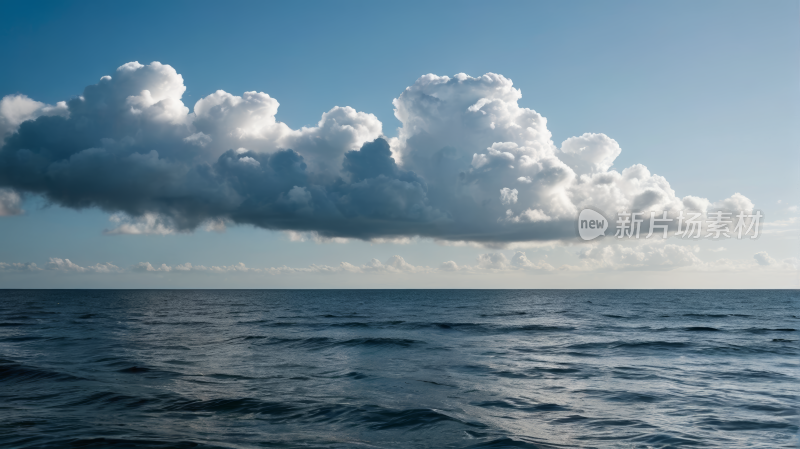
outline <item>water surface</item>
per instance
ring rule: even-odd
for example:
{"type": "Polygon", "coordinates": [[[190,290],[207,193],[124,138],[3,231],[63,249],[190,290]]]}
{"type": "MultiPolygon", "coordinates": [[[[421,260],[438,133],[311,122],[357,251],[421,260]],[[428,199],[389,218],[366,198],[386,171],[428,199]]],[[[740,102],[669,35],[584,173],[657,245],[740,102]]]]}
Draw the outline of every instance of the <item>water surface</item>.
{"type": "Polygon", "coordinates": [[[640,291],[488,290],[324,291],[204,290],[24,291],[0,290],[0,446],[25,448],[102,447],[344,448],[447,447],[705,447],[796,447],[800,385],[800,315],[798,291],[640,291]]]}

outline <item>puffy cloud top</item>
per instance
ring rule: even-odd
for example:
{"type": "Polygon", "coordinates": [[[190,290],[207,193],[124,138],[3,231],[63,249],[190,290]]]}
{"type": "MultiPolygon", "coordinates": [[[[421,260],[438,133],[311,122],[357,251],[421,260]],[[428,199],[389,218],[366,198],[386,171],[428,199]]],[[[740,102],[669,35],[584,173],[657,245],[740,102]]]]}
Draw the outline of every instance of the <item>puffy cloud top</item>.
{"type": "MultiPolygon", "coordinates": [[[[478,77],[424,75],[394,100],[395,114],[402,124],[397,138],[383,138],[381,122],[371,114],[340,106],[323,113],[317,125],[294,130],[276,119],[279,102],[264,92],[245,92],[241,97],[220,90],[198,100],[191,112],[181,99],[186,89],[181,76],[171,66],[155,62],[148,65],[130,62],[86,88],[81,96],[51,107],[22,95],[7,96],[0,101],[0,182],[2,201],[1,214],[19,213],[19,191],[40,194],[61,205],[74,208],[99,207],[120,217],[131,217],[114,232],[162,233],[191,230],[204,223],[214,228],[232,223],[246,223],[270,229],[315,233],[323,238],[348,237],[366,239],[420,236],[456,241],[501,242],[570,238],[574,235],[573,222],[579,210],[590,205],[610,212],[754,207],[746,197],[738,194],[716,203],[697,197],[678,198],[668,182],[639,164],[619,171],[610,169],[621,150],[617,142],[603,134],[586,134],[565,140],[559,149],[552,141],[545,117],[518,104],[522,94],[507,77],[491,73],[478,77]]],[[[525,266],[524,254],[512,262],[525,266]]]]}

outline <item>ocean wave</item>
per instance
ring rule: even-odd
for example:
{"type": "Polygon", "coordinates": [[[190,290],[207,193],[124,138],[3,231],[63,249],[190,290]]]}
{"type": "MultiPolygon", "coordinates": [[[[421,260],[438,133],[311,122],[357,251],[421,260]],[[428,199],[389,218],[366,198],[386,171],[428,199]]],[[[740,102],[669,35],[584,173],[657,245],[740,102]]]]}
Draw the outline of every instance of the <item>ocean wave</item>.
{"type": "Polygon", "coordinates": [[[127,439],[98,437],[100,438],[73,438],[20,446],[26,449],[59,449],[67,447],[92,449],[112,447],[116,449],[226,449],[230,449],[230,446],[224,446],[212,445],[191,441],[182,441],[135,439],[127,439]]]}
{"type": "Polygon", "coordinates": [[[312,349],[322,349],[338,347],[409,347],[424,344],[424,341],[402,338],[378,337],[368,337],[344,339],[339,339],[328,337],[309,337],[305,338],[299,337],[250,336],[236,337],[230,340],[255,341],[261,345],[287,345],[299,348],[312,349]]]}
{"type": "Polygon", "coordinates": [[[424,329],[451,330],[483,334],[500,334],[518,332],[567,332],[575,330],[574,326],[569,326],[549,324],[506,324],[467,322],[415,322],[411,323],[405,323],[402,327],[410,329],[424,329]]]}
{"type": "Polygon", "coordinates": [[[506,399],[504,400],[499,400],[478,402],[472,404],[478,407],[489,408],[495,408],[508,409],[526,412],[543,412],[566,411],[571,409],[563,405],[552,403],[535,403],[518,399],[506,399]]]}
{"type": "Polygon", "coordinates": [[[657,350],[662,350],[681,349],[690,347],[694,344],[688,342],[660,341],[612,341],[608,342],[591,342],[565,345],[569,349],[634,349],[657,350]]]}
{"type": "Polygon", "coordinates": [[[70,374],[27,366],[6,360],[0,360],[0,383],[10,382],[11,383],[55,381],[61,382],[65,381],[73,381],[84,380],[81,378],[70,374]]]}
{"type": "Polygon", "coordinates": [[[796,332],[797,330],[793,328],[749,328],[747,329],[743,329],[742,332],[757,334],[771,333],[776,332],[796,332]]]}
{"type": "Polygon", "coordinates": [[[436,426],[440,423],[450,422],[469,427],[487,427],[481,423],[458,418],[439,410],[422,408],[406,409],[391,409],[375,405],[364,405],[356,406],[345,404],[302,404],[277,401],[266,401],[250,398],[239,399],[181,400],[159,405],[161,411],[248,415],[258,415],[273,422],[338,423],[369,428],[376,430],[384,430],[401,428],[410,430],[436,426]]]}
{"type": "Polygon", "coordinates": [[[778,430],[786,429],[796,433],[799,427],[794,423],[782,421],[744,420],[737,420],[723,419],[711,417],[700,419],[701,424],[721,430],[732,431],[759,430],[759,431],[778,430]]]}
{"type": "Polygon", "coordinates": [[[527,315],[528,313],[529,312],[521,311],[509,311],[505,312],[499,312],[493,313],[481,314],[478,316],[485,317],[499,317],[518,316],[527,315]]]}
{"type": "Polygon", "coordinates": [[[476,448],[474,449],[485,448],[489,449],[496,448],[511,448],[534,449],[547,449],[565,446],[546,444],[548,445],[537,443],[529,443],[524,441],[512,439],[508,437],[504,437],[488,441],[478,443],[466,447],[471,448],[476,448]]]}

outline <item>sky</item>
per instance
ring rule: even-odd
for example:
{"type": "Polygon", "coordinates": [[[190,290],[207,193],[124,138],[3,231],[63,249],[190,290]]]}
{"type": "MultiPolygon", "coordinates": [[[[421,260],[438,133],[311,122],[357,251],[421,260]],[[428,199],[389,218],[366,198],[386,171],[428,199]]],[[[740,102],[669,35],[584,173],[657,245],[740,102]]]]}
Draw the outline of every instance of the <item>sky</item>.
{"type": "Polygon", "coordinates": [[[0,223],[0,288],[797,288],[800,223],[800,4],[795,1],[747,2],[354,2],[6,2],[0,8],[0,223]],[[758,236],[706,238],[709,215],[717,211],[750,217],[760,213],[758,236]],[[602,213],[610,225],[604,236],[588,241],[578,236],[578,213],[588,207],[602,213]],[[642,212],[642,237],[616,238],[620,212],[642,212]],[[699,213],[704,221],[701,239],[676,235],[679,214],[699,213]],[[671,216],[667,237],[645,239],[650,212],[671,216]]]}

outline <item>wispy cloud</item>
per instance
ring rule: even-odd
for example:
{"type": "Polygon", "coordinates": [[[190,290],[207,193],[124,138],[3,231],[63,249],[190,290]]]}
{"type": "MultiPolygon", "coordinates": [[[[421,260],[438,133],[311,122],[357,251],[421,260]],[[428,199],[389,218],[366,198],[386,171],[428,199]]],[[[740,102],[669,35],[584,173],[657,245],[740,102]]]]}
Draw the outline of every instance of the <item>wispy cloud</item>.
{"type": "Polygon", "coordinates": [[[0,272],[35,272],[43,270],[34,263],[6,263],[0,262],[0,272]]]}
{"type": "Polygon", "coordinates": [[[361,265],[343,261],[336,265],[314,264],[303,267],[278,266],[274,267],[249,267],[243,263],[227,265],[203,265],[188,263],[174,265],[141,262],[124,269],[108,262],[82,267],[68,259],[50,258],[43,269],[32,263],[0,263],[0,272],[11,273],[39,273],[56,272],[64,274],[140,274],[183,275],[195,273],[214,274],[288,275],[297,274],[350,274],[369,275],[374,274],[397,275],[497,274],[510,273],[555,274],[567,272],[637,271],[797,271],[800,267],[800,261],[796,258],[775,259],[764,251],[757,252],[751,259],[734,259],[722,258],[711,261],[703,261],[697,255],[700,249],[696,246],[682,246],[673,244],[651,243],[646,245],[626,246],[618,244],[600,245],[584,248],[577,252],[578,262],[555,266],[548,261],[548,254],[532,261],[524,251],[515,251],[510,256],[502,252],[480,253],[473,263],[460,264],[452,260],[446,261],[434,267],[410,264],[400,255],[394,255],[384,261],[373,259],[361,265]]]}
{"type": "Polygon", "coordinates": [[[72,262],[68,259],[54,258],[50,258],[48,263],[44,266],[47,270],[51,270],[63,272],[88,273],[98,273],[102,274],[113,273],[119,273],[123,271],[122,269],[110,263],[100,263],[90,266],[83,267],[72,262]]]}

